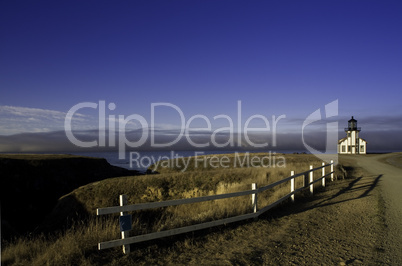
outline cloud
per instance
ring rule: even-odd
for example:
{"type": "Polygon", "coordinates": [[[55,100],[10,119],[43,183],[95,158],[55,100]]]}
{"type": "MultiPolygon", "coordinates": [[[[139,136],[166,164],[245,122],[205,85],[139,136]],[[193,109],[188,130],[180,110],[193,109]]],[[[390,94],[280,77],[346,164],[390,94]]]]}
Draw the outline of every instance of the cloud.
{"type": "MultiPolygon", "coordinates": [[[[0,135],[10,135],[26,133],[31,133],[59,131],[64,130],[64,125],[67,114],[68,113],[54,110],[13,106],[0,106],[0,135]]],[[[91,130],[99,128],[99,119],[97,111],[95,115],[89,115],[75,112],[71,118],[71,128],[74,130],[91,130]]],[[[116,130],[123,130],[123,131],[140,129],[142,124],[135,119],[130,119],[126,117],[121,121],[116,116],[107,116],[104,118],[105,126],[107,129],[110,123],[114,124],[116,130]]]]}
{"type": "MultiPolygon", "coordinates": [[[[182,133],[180,127],[170,124],[158,124],[153,128],[141,129],[135,119],[121,125],[115,117],[106,117],[105,124],[107,128],[110,122],[115,124],[115,131],[103,130],[98,134],[99,118],[76,112],[72,119],[72,128],[74,136],[81,141],[87,142],[92,141],[99,141],[99,138],[105,138],[106,147],[96,147],[88,150],[117,150],[121,135],[125,137],[129,143],[139,141],[144,131],[150,133],[144,144],[134,149],[139,150],[194,150],[194,143],[208,145],[199,149],[205,150],[222,149],[254,149],[252,143],[260,144],[269,143],[262,149],[269,150],[276,150],[299,151],[305,149],[301,134],[303,119],[299,118],[287,118],[278,123],[277,131],[259,132],[248,132],[249,142],[242,133],[240,139],[237,132],[219,131],[215,135],[212,131],[190,129],[188,134],[178,137],[182,133]],[[173,146],[153,148],[151,138],[158,144],[175,142],[173,146]],[[114,132],[114,146],[109,144],[109,135],[114,132]],[[224,145],[230,143],[234,145],[224,145]]],[[[55,152],[84,151],[84,149],[76,146],[69,141],[64,130],[64,121],[67,113],[59,111],[42,109],[10,106],[0,106],[0,152],[42,152],[51,151],[55,152]]],[[[358,126],[362,128],[360,136],[368,141],[368,152],[391,150],[402,150],[402,117],[395,115],[386,117],[375,116],[367,117],[355,117],[358,121],[358,126]]],[[[326,123],[338,121],[338,140],[346,135],[344,130],[350,117],[337,117],[330,119],[324,119],[308,125],[304,130],[304,141],[310,146],[320,151],[324,151],[326,143],[326,123]]]]}
{"type": "Polygon", "coordinates": [[[391,115],[387,116],[372,116],[364,117],[360,119],[354,118],[358,120],[358,127],[362,127],[362,133],[366,129],[370,131],[378,132],[379,131],[400,131],[402,134],[402,116],[400,115],[391,115]]]}
{"type": "MultiPolygon", "coordinates": [[[[269,144],[261,149],[266,150],[279,151],[283,150],[290,151],[300,151],[305,149],[302,139],[301,132],[287,133],[277,133],[275,137],[276,139],[276,145],[274,145],[272,134],[252,133],[248,134],[249,141],[246,140],[244,134],[240,136],[236,133],[221,132],[212,137],[212,132],[198,131],[191,132],[188,136],[184,135],[178,138],[180,131],[170,130],[167,131],[159,130],[149,134],[144,144],[139,147],[132,148],[125,146],[126,150],[148,151],[153,150],[197,150],[194,146],[188,139],[197,144],[210,144],[198,150],[239,150],[243,149],[250,150],[257,150],[250,142],[258,144],[267,143],[269,144]],[[156,147],[151,144],[151,136],[155,143],[162,144],[174,142],[174,144],[166,147],[156,147]],[[213,138],[218,145],[211,143],[213,138]],[[230,143],[232,139],[233,146],[224,144],[230,143]]],[[[105,147],[81,148],[76,146],[68,140],[64,131],[59,131],[32,133],[17,134],[9,136],[0,136],[0,152],[62,152],[85,151],[117,151],[119,146],[119,141],[126,141],[132,143],[137,142],[141,137],[144,134],[142,130],[134,130],[125,132],[120,136],[118,131],[114,133],[115,137],[114,145],[110,145],[109,140],[109,131],[104,135],[99,136],[99,130],[84,130],[82,131],[73,131],[74,136],[79,140],[84,142],[97,141],[99,142],[99,138],[105,138],[106,143],[105,147]],[[119,138],[124,135],[124,140],[119,138]]],[[[400,138],[400,131],[390,131],[380,132],[367,130],[360,135],[368,141],[368,152],[402,150],[402,138],[400,138]]],[[[326,137],[326,131],[317,131],[304,134],[304,141],[310,146],[320,151],[325,151],[326,137]]],[[[346,136],[345,132],[339,130],[338,137],[341,138],[346,136]]]]}
{"type": "MultiPolygon", "coordinates": [[[[53,110],[34,108],[11,106],[0,106],[0,135],[11,135],[23,133],[46,132],[64,130],[64,121],[66,116],[65,112],[53,110]]],[[[82,129],[97,128],[90,116],[84,115],[79,113],[75,113],[72,122],[74,128],[80,128],[82,129]]]]}

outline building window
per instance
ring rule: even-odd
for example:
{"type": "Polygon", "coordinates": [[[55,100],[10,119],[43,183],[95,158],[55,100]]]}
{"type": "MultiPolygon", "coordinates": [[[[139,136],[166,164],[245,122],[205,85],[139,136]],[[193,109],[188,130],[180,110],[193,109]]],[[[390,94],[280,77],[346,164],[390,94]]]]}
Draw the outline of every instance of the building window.
{"type": "Polygon", "coordinates": [[[351,152],[351,146],[348,146],[348,152],[351,152]]]}
{"type": "Polygon", "coordinates": [[[351,137],[351,133],[349,131],[347,134],[347,137],[351,137]]]}
{"type": "Polygon", "coordinates": [[[360,147],[360,151],[363,152],[364,152],[364,145],[361,145],[360,147]]]}
{"type": "Polygon", "coordinates": [[[346,146],[344,145],[342,145],[342,153],[346,152],[346,146]]]}

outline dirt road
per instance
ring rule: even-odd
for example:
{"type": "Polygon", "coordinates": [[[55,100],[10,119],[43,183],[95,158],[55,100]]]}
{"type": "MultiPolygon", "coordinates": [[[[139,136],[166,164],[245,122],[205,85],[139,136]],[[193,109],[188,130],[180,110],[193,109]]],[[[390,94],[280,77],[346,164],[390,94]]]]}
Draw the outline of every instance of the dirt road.
{"type": "MultiPolygon", "coordinates": [[[[402,265],[402,233],[401,229],[402,213],[402,169],[392,165],[402,165],[402,153],[389,155],[340,156],[340,162],[346,166],[353,166],[355,171],[350,179],[340,180],[328,184],[325,190],[306,200],[297,200],[294,206],[287,207],[273,216],[262,217],[256,222],[241,226],[231,231],[233,238],[223,239],[217,234],[209,235],[203,245],[204,251],[200,257],[192,256],[191,263],[235,264],[293,265],[402,265]],[[200,261],[194,259],[203,257],[200,261]]],[[[183,253],[191,252],[191,249],[183,253]]],[[[177,262],[182,262],[179,258],[177,262]]]]}
{"type": "Polygon", "coordinates": [[[383,204],[385,220],[385,224],[387,227],[387,234],[385,243],[386,245],[387,254],[390,258],[392,263],[402,265],[402,153],[394,153],[392,154],[371,155],[365,156],[355,156],[355,160],[359,166],[365,169],[372,174],[380,176],[380,182],[379,180],[381,195],[383,200],[383,204]]]}

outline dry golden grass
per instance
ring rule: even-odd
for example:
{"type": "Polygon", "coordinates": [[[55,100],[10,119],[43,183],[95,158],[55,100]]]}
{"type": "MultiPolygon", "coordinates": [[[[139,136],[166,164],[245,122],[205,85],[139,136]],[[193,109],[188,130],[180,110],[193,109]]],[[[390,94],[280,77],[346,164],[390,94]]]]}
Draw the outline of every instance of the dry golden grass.
{"type": "Polygon", "coordinates": [[[93,260],[87,256],[95,252],[94,245],[100,240],[104,241],[114,237],[119,233],[116,222],[111,219],[91,219],[80,224],[76,224],[72,227],[64,232],[60,232],[55,235],[46,235],[42,234],[31,237],[22,237],[15,240],[3,247],[1,261],[3,265],[58,265],[93,265],[93,260]]]}
{"type": "MultiPolygon", "coordinates": [[[[59,204],[52,215],[63,217],[76,210],[68,207],[80,205],[82,210],[89,214],[89,218],[77,222],[71,227],[54,235],[40,235],[29,238],[20,238],[3,245],[1,262],[5,265],[42,265],[46,264],[57,265],[89,265],[102,263],[135,263],[122,256],[119,248],[98,252],[96,243],[120,238],[117,215],[109,215],[102,217],[95,217],[96,208],[114,206],[118,205],[118,198],[120,194],[128,194],[129,204],[187,198],[250,190],[252,183],[257,183],[259,188],[289,176],[291,170],[299,173],[308,170],[311,163],[315,167],[321,166],[321,162],[314,155],[279,155],[285,157],[285,164],[281,167],[261,167],[197,168],[192,165],[183,172],[181,167],[164,168],[156,170],[161,174],[141,176],[113,178],[90,184],[79,188],[59,200],[59,204]]],[[[251,199],[249,195],[241,197],[134,212],[133,217],[133,228],[132,235],[136,235],[165,230],[198,223],[234,216],[251,212],[251,199]]],[[[288,181],[278,186],[258,195],[258,204],[261,208],[277,200],[290,192],[290,185],[288,181]]],[[[151,253],[157,251],[143,250],[134,251],[135,256],[142,259],[141,263],[153,263],[151,253]]],[[[191,238],[177,244],[196,246],[191,238]]],[[[303,183],[302,176],[296,179],[296,187],[300,187],[303,183]]],[[[337,168],[337,176],[342,174],[337,168]]],[[[322,173],[319,169],[316,177],[322,173]]]]}

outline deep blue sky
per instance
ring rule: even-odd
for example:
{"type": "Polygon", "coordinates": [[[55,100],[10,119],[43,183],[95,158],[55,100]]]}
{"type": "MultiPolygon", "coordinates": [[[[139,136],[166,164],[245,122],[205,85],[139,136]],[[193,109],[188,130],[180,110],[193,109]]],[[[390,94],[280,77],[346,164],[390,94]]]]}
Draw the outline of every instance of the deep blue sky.
{"type": "MultiPolygon", "coordinates": [[[[49,131],[62,129],[62,115],[79,102],[96,102],[103,100],[117,104],[113,115],[140,114],[149,120],[151,102],[168,102],[180,107],[186,116],[201,114],[211,118],[219,113],[235,117],[238,100],[242,101],[244,117],[256,114],[268,116],[285,114],[288,122],[303,120],[312,112],[328,103],[338,99],[340,128],[346,127],[346,122],[352,114],[359,120],[361,127],[368,129],[393,120],[390,130],[402,131],[400,120],[402,116],[401,100],[402,70],[402,1],[181,1],[167,0],[163,1],[0,1],[0,93],[0,135],[8,135],[16,133],[49,131]]],[[[160,125],[175,124],[174,119],[166,113],[159,115],[160,125]]]]}

